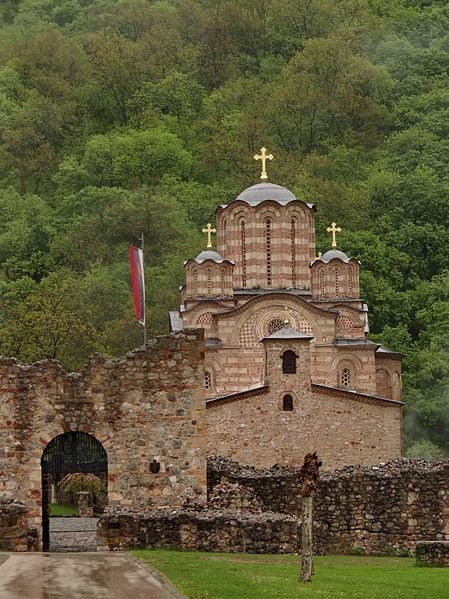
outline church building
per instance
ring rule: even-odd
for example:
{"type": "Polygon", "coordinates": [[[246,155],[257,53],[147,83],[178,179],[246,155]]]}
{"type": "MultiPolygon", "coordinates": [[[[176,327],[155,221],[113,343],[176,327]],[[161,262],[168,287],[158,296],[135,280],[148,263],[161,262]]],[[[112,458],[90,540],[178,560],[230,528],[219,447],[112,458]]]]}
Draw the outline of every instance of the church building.
{"type": "Polygon", "coordinates": [[[308,451],[318,451],[326,470],[354,463],[373,464],[402,455],[401,355],[367,339],[369,310],[361,297],[359,283],[360,263],[337,248],[336,234],[341,230],[334,222],[327,230],[332,236],[331,249],[317,257],[315,241],[315,207],[297,198],[286,188],[267,181],[266,160],[272,158],[263,147],[256,159],[262,159],[262,182],[247,188],[228,204],[219,206],[216,212],[216,229],[209,225],[202,231],[208,235],[207,249],[185,263],[186,283],[182,288],[180,310],[170,312],[171,331],[203,327],[205,334],[205,385],[207,398],[207,427],[208,453],[225,456],[244,464],[270,468],[274,463],[299,465],[308,451]],[[217,249],[213,251],[211,236],[217,233],[217,249]]]}

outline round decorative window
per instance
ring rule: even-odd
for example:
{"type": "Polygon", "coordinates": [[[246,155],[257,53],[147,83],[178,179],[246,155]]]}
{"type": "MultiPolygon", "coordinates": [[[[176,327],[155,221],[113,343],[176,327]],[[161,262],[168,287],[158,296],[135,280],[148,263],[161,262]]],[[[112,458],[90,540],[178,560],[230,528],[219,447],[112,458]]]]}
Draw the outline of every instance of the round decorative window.
{"type": "Polygon", "coordinates": [[[280,330],[285,327],[283,320],[281,319],[273,319],[268,325],[267,331],[269,336],[270,335],[280,330]]]}

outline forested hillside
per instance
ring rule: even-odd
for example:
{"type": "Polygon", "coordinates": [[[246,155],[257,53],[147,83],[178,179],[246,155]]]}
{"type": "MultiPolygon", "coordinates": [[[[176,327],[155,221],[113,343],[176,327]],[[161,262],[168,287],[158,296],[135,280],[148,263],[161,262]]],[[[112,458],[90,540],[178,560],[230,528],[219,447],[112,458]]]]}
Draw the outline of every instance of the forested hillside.
{"type": "Polygon", "coordinates": [[[118,355],[141,342],[141,332],[134,321],[129,284],[128,244],[145,232],[149,335],[167,331],[166,308],[176,308],[184,261],[204,247],[200,228],[213,219],[216,205],[232,200],[245,187],[258,181],[259,166],[251,158],[263,144],[276,156],[270,167],[270,180],[291,188],[297,196],[318,206],[318,250],[330,247],[325,228],[334,219],[343,229],[338,247],[362,261],[362,289],[370,308],[371,338],[405,354],[406,439],[410,455],[449,455],[449,83],[449,5],[444,0],[48,0],[2,0],[0,14],[0,352],[26,361],[56,357],[67,369],[78,369],[92,351],[118,355]]]}

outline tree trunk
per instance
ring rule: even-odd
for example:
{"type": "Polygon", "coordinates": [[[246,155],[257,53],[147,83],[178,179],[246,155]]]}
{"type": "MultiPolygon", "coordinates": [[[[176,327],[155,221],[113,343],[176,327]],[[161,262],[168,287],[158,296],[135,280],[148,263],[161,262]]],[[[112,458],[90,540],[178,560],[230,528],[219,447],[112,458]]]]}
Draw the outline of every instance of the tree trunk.
{"type": "Polygon", "coordinates": [[[313,496],[304,496],[302,499],[302,560],[300,576],[300,580],[303,582],[311,582],[313,571],[313,548],[312,535],[313,513],[313,496]]]}

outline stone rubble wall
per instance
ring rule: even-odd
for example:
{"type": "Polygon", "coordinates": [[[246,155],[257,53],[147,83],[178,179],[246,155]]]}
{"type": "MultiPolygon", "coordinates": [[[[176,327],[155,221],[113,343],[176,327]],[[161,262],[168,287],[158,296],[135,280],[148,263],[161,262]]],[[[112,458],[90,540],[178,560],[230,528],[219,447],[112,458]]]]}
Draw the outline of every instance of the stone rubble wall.
{"type": "Polygon", "coordinates": [[[36,549],[37,537],[37,529],[28,529],[28,524],[26,516],[26,507],[24,503],[12,499],[5,495],[0,495],[0,551],[27,551],[36,549]]]}
{"type": "Polygon", "coordinates": [[[423,541],[417,543],[416,550],[416,563],[418,566],[431,567],[449,567],[449,542],[445,541],[423,541]]]}
{"type": "Polygon", "coordinates": [[[97,530],[98,548],[105,550],[122,550],[132,548],[165,548],[198,551],[263,553],[293,553],[299,551],[300,533],[297,519],[289,515],[270,512],[255,513],[244,510],[224,509],[218,510],[198,506],[178,509],[151,510],[127,509],[122,507],[108,508],[106,512],[100,519],[97,530]]]}
{"type": "MultiPolygon", "coordinates": [[[[449,540],[449,461],[431,462],[401,458],[376,466],[349,466],[338,471],[324,473],[320,476],[314,503],[314,532],[316,549],[321,552],[364,552],[374,554],[414,552],[416,542],[428,540],[449,540]]],[[[227,482],[252,493],[261,509],[299,516],[301,507],[301,491],[299,481],[299,469],[280,467],[264,470],[241,466],[223,458],[213,457],[208,459],[208,487],[210,496],[216,496],[214,488],[227,482]]],[[[226,496],[221,494],[221,503],[215,498],[215,507],[227,508],[226,496]]],[[[232,496],[231,504],[237,500],[232,496]]]]}
{"type": "Polygon", "coordinates": [[[41,461],[44,450],[55,437],[69,431],[76,431],[91,434],[103,445],[108,457],[108,504],[132,506],[181,506],[186,499],[206,500],[205,402],[204,379],[204,331],[191,329],[186,333],[178,333],[149,340],[146,345],[118,358],[111,359],[97,355],[93,355],[80,373],[66,373],[57,362],[50,360],[24,365],[12,358],[0,358],[0,491],[25,504],[28,526],[38,529],[41,540],[42,506],[42,480],[41,461]],[[160,470],[154,473],[149,466],[155,459],[160,470]]]}

